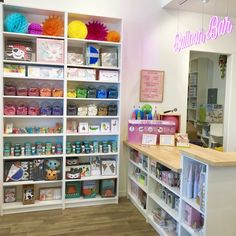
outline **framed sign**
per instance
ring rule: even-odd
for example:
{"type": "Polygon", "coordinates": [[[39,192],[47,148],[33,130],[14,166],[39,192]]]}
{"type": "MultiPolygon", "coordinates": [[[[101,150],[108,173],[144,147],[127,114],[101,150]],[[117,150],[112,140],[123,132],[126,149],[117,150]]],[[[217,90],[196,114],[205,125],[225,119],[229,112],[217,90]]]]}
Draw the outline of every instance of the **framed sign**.
{"type": "Polygon", "coordinates": [[[162,102],[163,100],[164,77],[164,71],[150,70],[141,70],[141,74],[140,91],[140,101],[143,102],[162,102]]]}

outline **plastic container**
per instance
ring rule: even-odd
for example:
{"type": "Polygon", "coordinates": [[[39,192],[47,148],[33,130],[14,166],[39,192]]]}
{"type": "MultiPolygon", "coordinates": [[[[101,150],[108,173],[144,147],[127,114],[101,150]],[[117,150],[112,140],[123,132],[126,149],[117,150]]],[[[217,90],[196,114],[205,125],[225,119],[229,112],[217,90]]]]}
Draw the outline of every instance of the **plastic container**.
{"type": "Polygon", "coordinates": [[[107,116],[108,114],[108,105],[104,104],[100,104],[98,107],[98,116],[107,116]]]}
{"type": "Polygon", "coordinates": [[[28,115],[36,116],[40,114],[39,104],[36,102],[31,102],[28,107],[28,115]]]}
{"type": "Polygon", "coordinates": [[[67,115],[77,115],[77,107],[75,103],[71,103],[67,105],[67,115]]]}
{"type": "Polygon", "coordinates": [[[31,83],[28,88],[28,96],[39,96],[39,85],[36,83],[31,83]]]}
{"type": "Polygon", "coordinates": [[[51,97],[52,95],[52,91],[51,87],[48,83],[44,83],[44,85],[43,83],[40,89],[40,96],[43,97],[51,97]]]}
{"type": "Polygon", "coordinates": [[[78,87],[76,90],[76,97],[79,98],[86,98],[87,96],[87,89],[82,87],[78,87]]]}
{"type": "Polygon", "coordinates": [[[21,102],[23,103],[19,103],[16,107],[16,114],[19,115],[27,115],[28,113],[28,108],[27,103],[21,102]]]}
{"type": "Polygon", "coordinates": [[[4,95],[11,96],[15,96],[16,94],[16,85],[13,83],[8,83],[4,84],[4,95]]]}
{"type": "Polygon", "coordinates": [[[17,91],[16,89],[17,96],[27,96],[28,94],[28,92],[27,85],[23,83],[19,84],[17,87],[17,91]]]}
{"type": "Polygon", "coordinates": [[[89,86],[87,92],[87,98],[96,98],[96,88],[91,86],[89,86]]]}
{"type": "Polygon", "coordinates": [[[111,116],[116,116],[118,112],[118,109],[116,104],[110,104],[108,107],[108,115],[111,116]]]}
{"type": "Polygon", "coordinates": [[[76,89],[68,89],[67,93],[67,97],[70,98],[76,98],[76,89]]]}
{"type": "Polygon", "coordinates": [[[42,103],[40,109],[40,114],[43,115],[47,115],[45,116],[52,115],[52,108],[51,103],[50,103],[46,101],[42,103]]]}
{"type": "Polygon", "coordinates": [[[52,105],[52,115],[60,116],[63,115],[63,104],[60,102],[54,102],[52,105]]]}
{"type": "Polygon", "coordinates": [[[7,103],[4,105],[4,115],[16,115],[16,108],[14,103],[9,103],[11,102],[7,103]]]}
{"type": "Polygon", "coordinates": [[[118,97],[118,91],[116,87],[111,87],[109,88],[108,89],[107,94],[107,98],[112,99],[117,99],[118,97]]]}
{"type": "Polygon", "coordinates": [[[55,85],[53,89],[52,90],[52,97],[63,97],[63,87],[62,89],[60,85],[55,85]]]}

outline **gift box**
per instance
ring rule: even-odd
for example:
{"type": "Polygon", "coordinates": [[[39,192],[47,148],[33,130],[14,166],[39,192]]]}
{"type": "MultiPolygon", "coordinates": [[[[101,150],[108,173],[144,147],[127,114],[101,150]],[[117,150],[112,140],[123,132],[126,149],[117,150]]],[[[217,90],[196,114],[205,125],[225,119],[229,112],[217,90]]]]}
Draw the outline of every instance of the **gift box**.
{"type": "Polygon", "coordinates": [[[37,43],[37,62],[42,62],[51,63],[49,62],[56,63],[64,63],[64,52],[63,54],[64,48],[64,41],[62,40],[47,39],[37,38],[36,45],[37,43]]]}

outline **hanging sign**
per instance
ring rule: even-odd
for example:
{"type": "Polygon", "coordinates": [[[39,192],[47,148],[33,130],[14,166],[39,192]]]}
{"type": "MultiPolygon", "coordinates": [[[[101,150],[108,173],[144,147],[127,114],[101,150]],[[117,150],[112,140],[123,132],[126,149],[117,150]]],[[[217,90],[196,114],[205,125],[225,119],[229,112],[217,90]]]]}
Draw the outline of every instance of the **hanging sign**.
{"type": "Polygon", "coordinates": [[[220,37],[231,33],[233,29],[233,24],[230,18],[228,17],[224,17],[224,19],[219,18],[221,17],[216,16],[212,16],[210,20],[208,30],[206,31],[199,31],[193,32],[187,31],[183,34],[179,33],[176,34],[174,45],[174,50],[175,52],[179,52],[184,49],[190,47],[194,45],[203,44],[210,40],[214,40],[220,37]]]}

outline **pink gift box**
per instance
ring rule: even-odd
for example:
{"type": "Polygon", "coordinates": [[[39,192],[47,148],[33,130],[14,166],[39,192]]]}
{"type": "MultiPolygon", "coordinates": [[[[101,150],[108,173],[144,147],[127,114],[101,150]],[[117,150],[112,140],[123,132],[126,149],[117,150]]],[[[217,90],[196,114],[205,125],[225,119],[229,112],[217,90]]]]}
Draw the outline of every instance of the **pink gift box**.
{"type": "Polygon", "coordinates": [[[64,63],[64,41],[62,40],[47,39],[37,38],[37,62],[50,63],[64,63]]]}
{"type": "Polygon", "coordinates": [[[128,142],[132,143],[141,144],[142,142],[142,135],[145,134],[156,134],[157,136],[157,143],[159,143],[159,138],[160,134],[175,134],[176,130],[176,126],[175,122],[171,121],[153,120],[129,120],[128,123],[128,142]]]}

